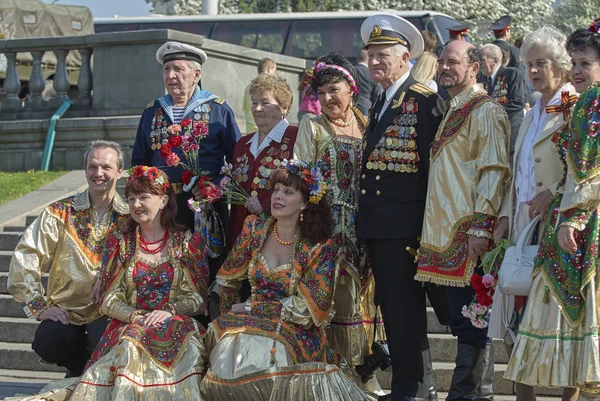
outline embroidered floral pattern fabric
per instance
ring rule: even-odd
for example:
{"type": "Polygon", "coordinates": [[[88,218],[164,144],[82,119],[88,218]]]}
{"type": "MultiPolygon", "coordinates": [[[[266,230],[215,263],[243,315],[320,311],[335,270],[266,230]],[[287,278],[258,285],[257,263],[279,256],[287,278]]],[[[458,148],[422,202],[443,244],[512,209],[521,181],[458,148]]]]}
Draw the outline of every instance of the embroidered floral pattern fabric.
{"type": "Polygon", "coordinates": [[[434,159],[439,153],[445,144],[451,141],[461,128],[473,110],[475,110],[487,101],[491,101],[491,99],[486,93],[477,92],[473,99],[469,100],[461,109],[456,111],[447,121],[443,126],[444,130],[443,132],[438,132],[431,146],[431,159],[434,159]]]}
{"type": "Polygon", "coordinates": [[[564,187],[569,173],[578,182],[590,180],[595,177],[600,166],[600,147],[593,126],[600,121],[598,97],[600,96],[600,87],[595,87],[585,92],[576,104],[570,124],[553,137],[563,165],[563,177],[559,185],[559,192],[552,201],[545,224],[542,240],[535,263],[535,271],[541,271],[549,284],[548,286],[553,298],[558,304],[564,317],[572,324],[578,324],[584,316],[586,286],[595,275],[598,255],[599,222],[597,210],[591,212],[577,208],[572,208],[559,214],[564,187]],[[566,253],[558,244],[558,232],[561,226],[575,227],[574,236],[578,250],[573,254],[566,253]]]}

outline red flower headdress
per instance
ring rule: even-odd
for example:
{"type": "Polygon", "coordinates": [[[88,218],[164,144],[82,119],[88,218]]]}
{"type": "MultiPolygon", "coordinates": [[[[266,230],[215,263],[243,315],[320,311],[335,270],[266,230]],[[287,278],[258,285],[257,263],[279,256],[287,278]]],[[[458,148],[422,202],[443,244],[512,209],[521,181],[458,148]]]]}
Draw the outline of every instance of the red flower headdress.
{"type": "Polygon", "coordinates": [[[128,180],[139,179],[142,177],[146,177],[150,179],[155,185],[161,185],[165,191],[169,188],[170,184],[169,183],[168,178],[164,172],[155,167],[145,166],[141,165],[131,167],[128,171],[129,175],[128,180]]]}

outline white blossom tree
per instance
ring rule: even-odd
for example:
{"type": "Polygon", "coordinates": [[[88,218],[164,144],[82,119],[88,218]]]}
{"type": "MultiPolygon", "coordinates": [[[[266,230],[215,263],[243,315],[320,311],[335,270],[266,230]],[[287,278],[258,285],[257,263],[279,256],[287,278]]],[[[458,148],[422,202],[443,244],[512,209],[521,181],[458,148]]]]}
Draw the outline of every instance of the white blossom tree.
{"type": "MultiPolygon", "coordinates": [[[[364,10],[431,10],[445,13],[459,20],[473,25],[475,36],[482,38],[488,34],[487,28],[491,22],[503,15],[510,14],[513,18],[512,30],[513,36],[521,36],[538,27],[547,24],[551,10],[550,6],[554,0],[515,0],[508,2],[501,0],[414,0],[410,2],[401,2],[397,0],[219,0],[219,13],[229,14],[234,13],[296,12],[323,11],[364,10]]],[[[169,4],[169,14],[178,15],[187,15],[200,14],[202,9],[202,0],[145,0],[153,5],[162,4],[169,4]]],[[[572,16],[581,10],[585,10],[585,15],[600,9],[600,0],[561,0],[572,16]]]]}
{"type": "Polygon", "coordinates": [[[587,28],[592,22],[596,18],[600,17],[600,0],[561,0],[556,7],[551,21],[553,25],[559,29],[564,33],[568,35],[577,29],[582,28],[587,28]]]}

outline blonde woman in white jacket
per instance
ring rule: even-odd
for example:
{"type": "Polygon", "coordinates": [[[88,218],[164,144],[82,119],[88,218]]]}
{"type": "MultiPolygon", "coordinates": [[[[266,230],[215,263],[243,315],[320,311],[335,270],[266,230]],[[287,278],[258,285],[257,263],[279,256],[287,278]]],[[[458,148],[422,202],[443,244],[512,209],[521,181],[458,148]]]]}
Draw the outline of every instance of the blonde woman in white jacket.
{"type": "MultiPolygon", "coordinates": [[[[571,64],[565,45],[566,36],[551,27],[544,27],[530,33],[525,37],[521,51],[529,77],[535,90],[541,93],[541,99],[529,110],[520,127],[512,163],[512,180],[503,202],[494,238],[496,242],[507,235],[509,240],[515,243],[523,230],[532,219],[538,215],[544,215],[549,204],[554,195],[562,175],[562,166],[552,138],[555,132],[563,126],[567,112],[563,112],[559,106],[570,96],[576,95],[574,87],[568,82],[571,64]]],[[[511,346],[516,336],[519,323],[524,311],[526,297],[516,297],[504,295],[496,290],[488,332],[488,337],[504,339],[511,346]]],[[[535,400],[535,391],[532,387],[517,383],[517,401],[528,400],[535,400]]],[[[565,393],[576,390],[566,389],[565,393]]]]}

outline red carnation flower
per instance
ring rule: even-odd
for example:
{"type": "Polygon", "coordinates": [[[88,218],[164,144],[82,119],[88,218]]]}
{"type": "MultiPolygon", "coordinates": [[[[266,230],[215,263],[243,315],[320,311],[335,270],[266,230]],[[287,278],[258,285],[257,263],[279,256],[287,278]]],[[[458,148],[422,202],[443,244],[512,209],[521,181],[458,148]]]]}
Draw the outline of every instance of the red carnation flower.
{"type": "Polygon", "coordinates": [[[194,173],[191,171],[188,170],[184,171],[181,178],[182,178],[182,182],[186,185],[188,185],[191,181],[192,177],[193,179],[194,173]]]}
{"type": "Polygon", "coordinates": [[[493,298],[487,294],[483,295],[478,295],[477,299],[480,304],[487,307],[491,306],[493,302],[493,298]]]}
{"type": "Polygon", "coordinates": [[[180,147],[183,141],[182,137],[178,136],[170,136],[168,140],[168,145],[172,148],[180,147]]]}
{"type": "Polygon", "coordinates": [[[190,118],[186,118],[181,121],[180,125],[185,128],[189,126],[191,124],[191,120],[190,118]]]}
{"type": "Polygon", "coordinates": [[[180,161],[180,159],[176,153],[171,152],[165,159],[167,165],[171,167],[174,167],[178,165],[180,161]]]}
{"type": "Polygon", "coordinates": [[[133,178],[139,178],[144,175],[145,171],[145,166],[143,166],[139,165],[135,167],[132,173],[133,178]]]}
{"type": "Polygon", "coordinates": [[[167,144],[163,144],[165,145],[162,145],[159,152],[162,157],[164,158],[168,157],[171,152],[171,147],[167,144]]]}
{"type": "Polygon", "coordinates": [[[153,182],[157,178],[159,174],[159,170],[155,167],[150,167],[148,171],[148,176],[153,182]]]}
{"type": "Polygon", "coordinates": [[[482,280],[482,276],[480,276],[480,275],[476,273],[472,275],[471,280],[471,284],[472,288],[476,291],[483,290],[487,290],[483,284],[482,280]]]}

